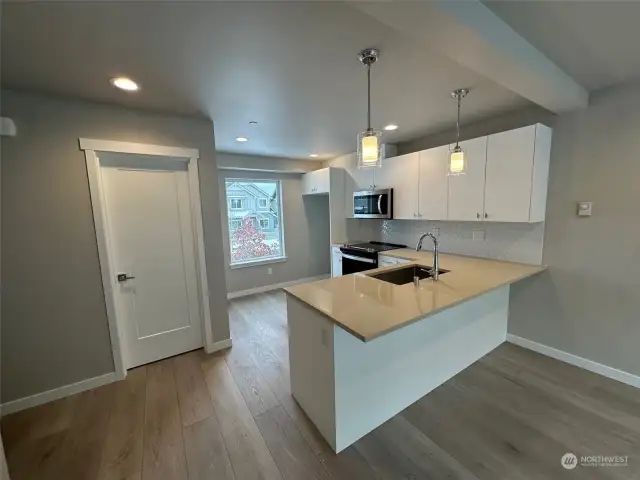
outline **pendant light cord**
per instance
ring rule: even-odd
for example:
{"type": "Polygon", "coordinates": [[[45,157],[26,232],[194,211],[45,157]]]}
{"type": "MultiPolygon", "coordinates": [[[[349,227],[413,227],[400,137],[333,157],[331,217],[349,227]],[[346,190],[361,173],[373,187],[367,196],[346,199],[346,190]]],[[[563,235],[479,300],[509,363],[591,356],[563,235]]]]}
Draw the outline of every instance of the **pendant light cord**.
{"type": "Polygon", "coordinates": [[[367,131],[371,131],[371,81],[370,77],[371,71],[371,65],[367,65],[367,82],[368,86],[367,91],[367,131]]]}
{"type": "Polygon", "coordinates": [[[461,99],[461,95],[457,95],[457,114],[456,129],[457,133],[456,140],[456,147],[460,146],[459,145],[460,131],[460,117],[461,99]]]}

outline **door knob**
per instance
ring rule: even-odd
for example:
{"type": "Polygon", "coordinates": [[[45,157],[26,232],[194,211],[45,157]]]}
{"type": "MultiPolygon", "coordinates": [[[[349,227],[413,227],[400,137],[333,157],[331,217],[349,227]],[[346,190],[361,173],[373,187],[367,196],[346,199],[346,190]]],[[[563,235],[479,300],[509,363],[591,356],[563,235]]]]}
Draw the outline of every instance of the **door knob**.
{"type": "Polygon", "coordinates": [[[135,279],[135,277],[133,276],[129,276],[125,273],[121,273],[117,274],[117,281],[121,283],[130,280],[135,279]]]}

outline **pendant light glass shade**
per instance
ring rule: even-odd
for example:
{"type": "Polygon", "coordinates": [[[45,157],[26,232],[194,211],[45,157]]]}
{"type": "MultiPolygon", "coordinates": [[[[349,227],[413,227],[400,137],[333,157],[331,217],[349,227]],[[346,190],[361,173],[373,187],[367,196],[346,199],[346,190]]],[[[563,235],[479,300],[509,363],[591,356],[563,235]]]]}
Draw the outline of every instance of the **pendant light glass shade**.
{"type": "Polygon", "coordinates": [[[358,134],[358,146],[357,150],[358,168],[381,167],[382,160],[381,137],[382,133],[374,130],[368,130],[358,134]]]}
{"type": "Polygon", "coordinates": [[[465,154],[461,147],[458,145],[451,150],[449,154],[449,164],[448,175],[460,175],[466,173],[466,161],[465,154]]]}
{"type": "Polygon", "coordinates": [[[382,155],[381,140],[382,132],[375,130],[371,127],[371,81],[370,77],[371,71],[371,65],[375,63],[379,57],[379,52],[375,49],[366,49],[359,53],[359,59],[365,66],[367,70],[367,129],[363,132],[358,134],[357,141],[357,164],[358,168],[382,167],[382,155]]]}
{"type": "Polygon", "coordinates": [[[468,91],[467,89],[458,89],[452,92],[452,97],[457,99],[457,110],[456,133],[456,146],[449,152],[448,171],[448,175],[461,175],[466,173],[467,167],[467,159],[465,153],[459,144],[460,130],[460,115],[461,99],[467,95],[468,91]]]}

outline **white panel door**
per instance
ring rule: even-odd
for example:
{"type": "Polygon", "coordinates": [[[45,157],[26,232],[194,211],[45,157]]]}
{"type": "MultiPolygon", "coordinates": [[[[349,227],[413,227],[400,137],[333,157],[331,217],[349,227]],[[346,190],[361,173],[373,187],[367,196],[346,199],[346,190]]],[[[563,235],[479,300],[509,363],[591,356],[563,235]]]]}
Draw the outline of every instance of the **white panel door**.
{"type": "Polygon", "coordinates": [[[130,368],[202,347],[202,321],[198,290],[196,258],[188,176],[186,162],[179,162],[168,159],[151,161],[140,156],[126,155],[113,162],[101,158],[101,169],[109,234],[110,254],[115,275],[124,274],[134,278],[116,283],[116,310],[124,347],[125,367],[130,368]]]}
{"type": "Polygon", "coordinates": [[[478,221],[483,219],[484,215],[485,177],[487,142],[487,136],[459,143],[465,152],[465,158],[467,162],[467,169],[466,174],[449,176],[448,213],[448,220],[469,221],[478,221]]]}
{"type": "Polygon", "coordinates": [[[412,219],[416,218],[418,210],[418,183],[419,153],[417,152],[382,160],[382,167],[375,170],[375,181],[377,189],[382,189],[393,188],[393,217],[399,219],[412,219]]]}
{"type": "Polygon", "coordinates": [[[422,151],[419,154],[419,190],[418,217],[427,220],[447,220],[448,184],[448,180],[447,173],[449,146],[444,146],[422,151]]]}
{"type": "Polygon", "coordinates": [[[511,222],[528,222],[530,210],[535,136],[536,125],[526,127],[488,136],[487,155],[485,205],[485,217],[486,221],[511,222]]]}

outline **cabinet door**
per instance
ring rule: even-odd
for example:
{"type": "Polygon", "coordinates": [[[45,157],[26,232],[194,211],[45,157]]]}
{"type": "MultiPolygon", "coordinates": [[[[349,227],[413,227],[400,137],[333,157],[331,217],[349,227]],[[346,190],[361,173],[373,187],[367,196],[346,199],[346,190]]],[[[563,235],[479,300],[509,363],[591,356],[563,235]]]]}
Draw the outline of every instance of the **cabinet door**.
{"type": "Polygon", "coordinates": [[[448,181],[447,173],[449,146],[444,146],[435,148],[419,152],[419,188],[418,217],[427,220],[447,220],[448,181]]]}
{"type": "Polygon", "coordinates": [[[354,191],[365,191],[374,189],[374,173],[375,167],[359,169],[355,164],[350,171],[354,184],[354,191]]]}
{"type": "Polygon", "coordinates": [[[314,186],[315,190],[314,193],[329,193],[330,189],[330,175],[329,168],[325,168],[313,172],[315,175],[315,179],[314,186]]]}
{"type": "Polygon", "coordinates": [[[332,273],[332,277],[337,277],[342,276],[342,257],[338,248],[332,248],[332,267],[331,271],[332,273]]]}
{"type": "Polygon", "coordinates": [[[309,172],[304,174],[302,179],[303,181],[303,195],[308,195],[313,193],[315,179],[314,172],[309,172]]]}
{"type": "Polygon", "coordinates": [[[419,153],[415,152],[410,154],[384,159],[381,167],[375,171],[375,179],[376,189],[380,189],[393,188],[393,217],[399,219],[416,219],[418,202],[418,185],[419,153]]]}
{"type": "Polygon", "coordinates": [[[448,176],[449,189],[448,198],[448,220],[467,221],[477,221],[484,218],[485,171],[487,146],[487,136],[459,143],[465,152],[465,158],[467,162],[467,174],[448,176]]]}
{"type": "Polygon", "coordinates": [[[486,221],[509,222],[528,222],[530,209],[535,135],[535,125],[488,136],[486,178],[485,209],[485,217],[486,221]]]}

